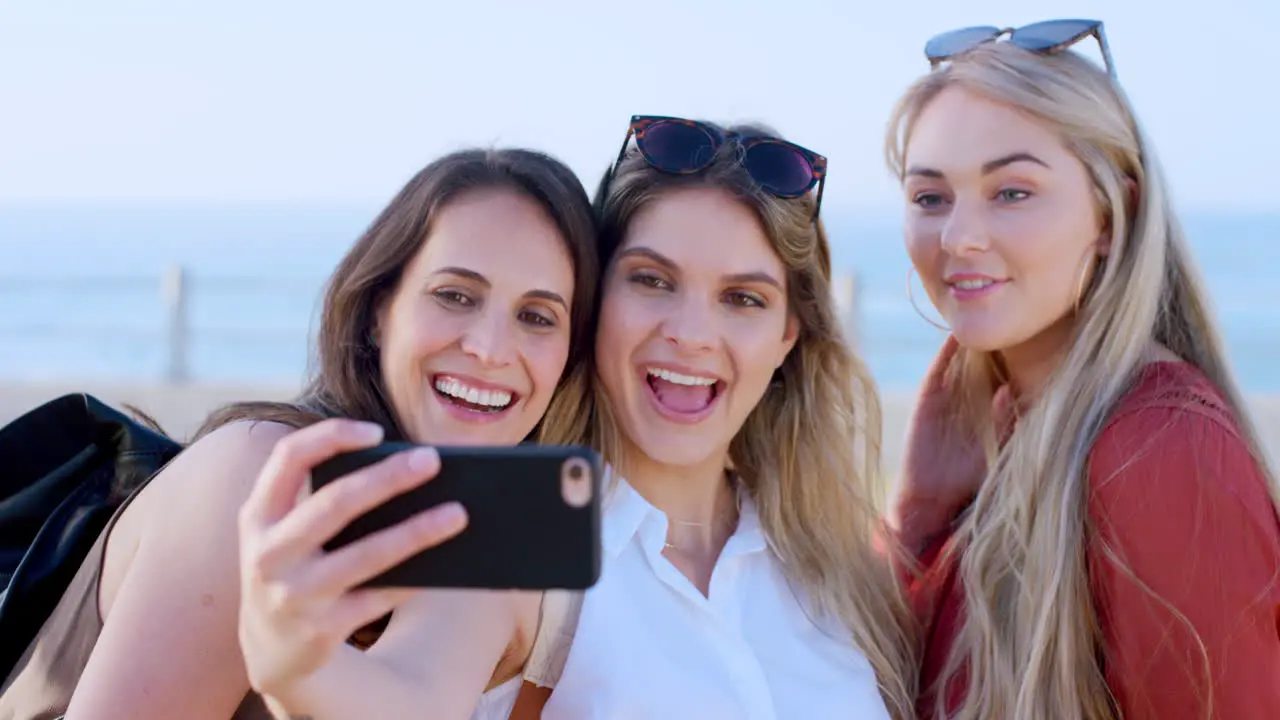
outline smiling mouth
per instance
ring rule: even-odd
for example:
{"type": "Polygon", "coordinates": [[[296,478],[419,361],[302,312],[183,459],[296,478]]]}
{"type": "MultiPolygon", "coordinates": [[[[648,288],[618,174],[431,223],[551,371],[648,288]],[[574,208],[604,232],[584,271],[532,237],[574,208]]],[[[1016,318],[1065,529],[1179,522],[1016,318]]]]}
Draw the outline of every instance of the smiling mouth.
{"type": "Polygon", "coordinates": [[[964,278],[946,282],[947,289],[952,296],[961,300],[972,300],[986,297],[1006,284],[1009,280],[1001,280],[985,278],[964,278]]]}
{"type": "Polygon", "coordinates": [[[650,367],[646,372],[646,382],[657,402],[664,410],[679,415],[696,416],[710,408],[723,390],[724,383],[714,378],[683,374],[663,368],[650,367]]]}
{"type": "Polygon", "coordinates": [[[516,393],[500,389],[479,388],[472,386],[457,378],[445,375],[435,376],[432,384],[434,392],[442,401],[467,411],[491,415],[499,414],[512,407],[518,397],[516,393]]]}

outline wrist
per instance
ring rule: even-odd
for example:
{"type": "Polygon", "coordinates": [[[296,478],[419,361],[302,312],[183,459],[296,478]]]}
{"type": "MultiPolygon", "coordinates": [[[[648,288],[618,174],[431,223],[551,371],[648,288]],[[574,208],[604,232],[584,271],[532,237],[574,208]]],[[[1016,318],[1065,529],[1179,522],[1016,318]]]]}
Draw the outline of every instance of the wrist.
{"type": "Polygon", "coordinates": [[[314,682],[317,674],[313,673],[286,685],[278,686],[259,691],[265,705],[275,720],[313,720],[317,715],[317,710],[311,700],[315,693],[308,691],[308,685],[314,682]]]}
{"type": "Polygon", "coordinates": [[[894,500],[893,513],[895,522],[898,526],[909,525],[947,525],[958,513],[960,507],[956,502],[944,500],[935,496],[912,493],[904,493],[894,500]]]}
{"type": "Polygon", "coordinates": [[[931,542],[950,532],[953,522],[958,515],[960,508],[953,503],[946,503],[934,498],[914,496],[901,498],[894,504],[894,520],[900,544],[911,554],[918,557],[931,542]]]}

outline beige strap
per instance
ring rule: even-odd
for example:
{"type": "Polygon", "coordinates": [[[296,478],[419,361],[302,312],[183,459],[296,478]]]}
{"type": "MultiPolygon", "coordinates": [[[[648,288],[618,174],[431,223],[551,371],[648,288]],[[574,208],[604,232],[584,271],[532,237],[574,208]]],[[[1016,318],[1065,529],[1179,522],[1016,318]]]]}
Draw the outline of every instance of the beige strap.
{"type": "Polygon", "coordinates": [[[578,622],[583,595],[582,591],[548,590],[543,596],[537,633],[524,669],[524,680],[542,687],[553,688],[559,680],[571,646],[578,622]]]}

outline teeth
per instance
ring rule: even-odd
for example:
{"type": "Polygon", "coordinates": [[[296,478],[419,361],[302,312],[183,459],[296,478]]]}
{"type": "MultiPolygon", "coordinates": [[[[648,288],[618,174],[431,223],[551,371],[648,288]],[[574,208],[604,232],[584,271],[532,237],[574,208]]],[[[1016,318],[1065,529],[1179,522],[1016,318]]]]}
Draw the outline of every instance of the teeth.
{"type": "Polygon", "coordinates": [[[648,374],[659,378],[665,381],[676,384],[692,386],[707,386],[715,384],[716,380],[712,378],[701,377],[685,375],[661,368],[648,368],[648,374]]]}
{"type": "Polygon", "coordinates": [[[512,402],[512,394],[508,392],[499,390],[484,390],[468,386],[455,379],[441,377],[436,380],[435,389],[443,394],[460,399],[472,404],[498,408],[504,408],[512,402]]]}
{"type": "Polygon", "coordinates": [[[967,279],[954,282],[955,287],[966,290],[976,290],[984,288],[994,283],[994,281],[989,279],[967,279]]]}

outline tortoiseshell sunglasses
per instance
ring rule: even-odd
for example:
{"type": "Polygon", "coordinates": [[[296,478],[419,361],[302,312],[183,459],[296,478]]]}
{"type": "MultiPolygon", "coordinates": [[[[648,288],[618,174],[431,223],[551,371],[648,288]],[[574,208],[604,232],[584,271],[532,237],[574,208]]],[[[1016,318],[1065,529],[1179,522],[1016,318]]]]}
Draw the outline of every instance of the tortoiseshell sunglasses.
{"type": "Polygon", "coordinates": [[[753,180],[769,193],[782,198],[798,198],[818,186],[814,214],[815,219],[820,208],[827,170],[827,159],[811,150],[779,138],[767,136],[746,136],[694,120],[663,116],[636,115],[632,117],[629,129],[615,164],[615,169],[625,157],[630,139],[634,135],[637,147],[648,164],[658,170],[674,174],[692,174],[703,170],[711,164],[720,148],[727,142],[735,142],[740,148],[741,162],[753,180]]]}
{"type": "Polygon", "coordinates": [[[1050,54],[1062,51],[1090,36],[1096,38],[1100,46],[1105,68],[1113,80],[1116,76],[1113,62],[1101,21],[1082,19],[1059,19],[1038,22],[1017,28],[999,28],[992,26],[969,27],[945,32],[930,39],[925,46],[925,53],[933,68],[944,62],[989,42],[994,42],[1007,33],[1009,42],[1028,51],[1050,54]]]}

